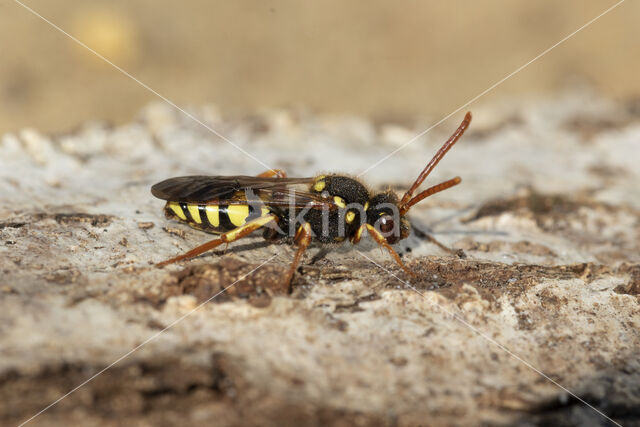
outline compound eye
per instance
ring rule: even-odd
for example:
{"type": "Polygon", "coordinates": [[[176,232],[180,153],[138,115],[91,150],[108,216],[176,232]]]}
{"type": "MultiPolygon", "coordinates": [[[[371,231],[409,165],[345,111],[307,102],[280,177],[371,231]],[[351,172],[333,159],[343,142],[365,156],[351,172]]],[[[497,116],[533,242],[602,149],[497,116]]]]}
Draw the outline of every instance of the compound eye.
{"type": "Polygon", "coordinates": [[[388,215],[385,215],[380,218],[379,222],[380,226],[380,231],[385,234],[391,232],[393,229],[394,225],[394,221],[392,217],[388,215]]]}
{"type": "Polygon", "coordinates": [[[398,240],[398,236],[393,233],[395,226],[394,220],[392,216],[388,215],[385,215],[379,218],[379,228],[381,232],[385,237],[388,243],[393,244],[398,240]]]}

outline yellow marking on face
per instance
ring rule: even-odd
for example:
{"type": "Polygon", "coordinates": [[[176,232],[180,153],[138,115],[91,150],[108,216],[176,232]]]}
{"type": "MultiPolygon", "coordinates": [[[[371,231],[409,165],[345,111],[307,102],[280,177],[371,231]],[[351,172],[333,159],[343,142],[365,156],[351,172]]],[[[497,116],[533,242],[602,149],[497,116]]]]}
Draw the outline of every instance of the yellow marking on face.
{"type": "Polygon", "coordinates": [[[350,224],[354,221],[356,216],[355,212],[351,211],[348,211],[345,217],[345,221],[350,224]]]}
{"type": "Polygon", "coordinates": [[[317,180],[314,185],[313,188],[316,192],[322,192],[326,186],[326,182],[323,180],[317,180]]]}
{"type": "Polygon", "coordinates": [[[261,210],[261,216],[265,216],[269,214],[270,214],[270,210],[268,208],[262,207],[261,210]]]}
{"type": "Polygon", "coordinates": [[[206,212],[207,218],[209,222],[213,227],[217,227],[220,225],[219,214],[219,206],[217,205],[207,205],[205,209],[206,209],[206,212]]]}
{"type": "Polygon", "coordinates": [[[174,202],[170,202],[169,201],[168,206],[180,219],[185,220],[187,219],[186,216],[179,203],[174,202]]]}
{"type": "Polygon", "coordinates": [[[339,206],[340,208],[344,208],[346,207],[346,203],[345,203],[344,199],[338,196],[334,196],[334,201],[338,207],[339,206]]]}
{"type": "Polygon", "coordinates": [[[364,210],[367,211],[369,207],[369,202],[366,202],[364,205],[364,210]]]}
{"type": "Polygon", "coordinates": [[[197,224],[201,224],[202,220],[200,216],[198,205],[189,204],[188,206],[187,204],[187,208],[192,218],[197,224]]]}
{"type": "Polygon", "coordinates": [[[239,227],[245,224],[246,219],[249,215],[249,205],[229,205],[227,208],[227,213],[232,224],[239,227]]]}

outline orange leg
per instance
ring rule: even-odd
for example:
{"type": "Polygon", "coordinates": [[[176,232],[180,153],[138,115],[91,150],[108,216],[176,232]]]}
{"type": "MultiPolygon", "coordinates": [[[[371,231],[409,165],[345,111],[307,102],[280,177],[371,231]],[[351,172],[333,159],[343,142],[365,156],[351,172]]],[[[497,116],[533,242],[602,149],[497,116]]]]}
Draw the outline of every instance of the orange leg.
{"type": "Polygon", "coordinates": [[[156,264],[157,267],[162,267],[169,264],[186,259],[192,258],[217,247],[224,243],[229,243],[251,234],[254,231],[268,224],[268,223],[277,221],[277,217],[274,215],[267,215],[255,219],[242,226],[223,234],[218,238],[199,246],[183,254],[156,264]]]}
{"type": "Polygon", "coordinates": [[[389,244],[384,237],[376,228],[369,224],[363,224],[358,230],[355,236],[352,240],[352,244],[357,244],[361,239],[364,230],[366,229],[371,237],[381,246],[385,248],[392,256],[395,260],[406,273],[414,277],[416,274],[405,266],[400,257],[397,253],[389,244]]]}
{"type": "Polygon", "coordinates": [[[297,267],[301,259],[304,252],[310,244],[312,237],[311,231],[311,227],[309,223],[305,223],[305,224],[299,227],[297,231],[294,239],[295,243],[299,246],[286,278],[286,282],[289,287],[290,292],[291,290],[291,283],[297,267]]]}
{"type": "Polygon", "coordinates": [[[285,171],[280,169],[273,169],[266,171],[256,176],[258,177],[262,177],[267,178],[271,177],[284,178],[287,176],[285,171]]]}

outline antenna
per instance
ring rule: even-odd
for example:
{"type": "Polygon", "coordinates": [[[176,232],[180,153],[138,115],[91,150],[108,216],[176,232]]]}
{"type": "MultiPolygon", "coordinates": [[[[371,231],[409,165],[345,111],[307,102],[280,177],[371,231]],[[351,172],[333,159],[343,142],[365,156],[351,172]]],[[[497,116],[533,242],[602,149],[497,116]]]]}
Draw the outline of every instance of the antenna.
{"type": "Polygon", "coordinates": [[[460,183],[461,179],[457,177],[453,179],[434,186],[423,192],[414,198],[412,198],[413,194],[449,150],[460,138],[469,126],[472,117],[470,112],[467,112],[463,120],[457,129],[437,152],[421,173],[408,191],[404,195],[399,204],[400,213],[403,215],[409,210],[409,208],[425,198],[431,195],[449,188],[460,183]]]}

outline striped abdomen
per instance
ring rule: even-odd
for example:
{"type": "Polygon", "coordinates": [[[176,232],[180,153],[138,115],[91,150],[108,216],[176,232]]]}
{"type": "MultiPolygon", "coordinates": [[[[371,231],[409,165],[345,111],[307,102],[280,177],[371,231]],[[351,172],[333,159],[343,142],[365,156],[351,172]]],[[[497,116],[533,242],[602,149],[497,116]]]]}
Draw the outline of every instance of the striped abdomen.
{"type": "Polygon", "coordinates": [[[167,202],[165,208],[165,212],[168,217],[174,218],[186,222],[193,227],[205,231],[213,233],[223,233],[232,230],[241,226],[253,219],[270,214],[269,208],[263,207],[257,208],[251,205],[239,204],[222,205],[212,204],[199,204],[172,202],[167,202]]]}

